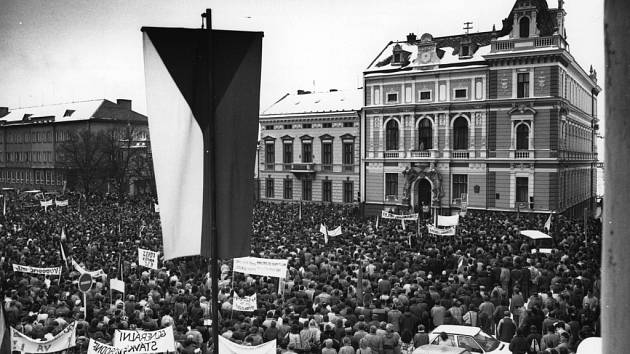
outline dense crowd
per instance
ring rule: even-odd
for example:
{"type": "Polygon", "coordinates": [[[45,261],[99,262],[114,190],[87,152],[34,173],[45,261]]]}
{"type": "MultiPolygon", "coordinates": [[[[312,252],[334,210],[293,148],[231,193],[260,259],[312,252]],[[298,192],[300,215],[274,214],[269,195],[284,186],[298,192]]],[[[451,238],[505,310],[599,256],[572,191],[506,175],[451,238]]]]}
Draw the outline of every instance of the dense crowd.
{"type": "MultiPolygon", "coordinates": [[[[424,225],[418,230],[415,222],[408,222],[405,230],[399,221],[369,219],[360,218],[355,207],[325,204],[258,203],[254,211],[252,256],[289,260],[287,276],[284,280],[233,272],[231,259],[221,262],[219,334],[239,344],[256,345],[276,339],[279,351],[289,353],[381,354],[408,353],[429,341],[428,333],[441,324],[475,326],[507,343],[513,353],[572,353],[584,338],[599,335],[600,260],[601,230],[598,222],[590,221],[587,241],[581,223],[559,216],[553,220],[554,251],[550,254],[530,252],[534,245],[518,233],[524,229],[543,230],[547,215],[467,211],[453,237],[427,235],[424,225]],[[243,296],[257,294],[257,311],[245,313],[231,310],[234,293],[243,296]],[[320,222],[330,227],[341,226],[344,233],[325,242],[319,230],[320,222]]],[[[51,338],[72,321],[77,321],[77,347],[67,350],[69,354],[86,352],[88,337],[109,344],[116,329],[137,329],[152,330],[172,325],[180,353],[209,353],[214,344],[207,320],[211,318],[211,279],[207,260],[195,256],[161,263],[159,271],[137,266],[137,248],[161,250],[159,218],[150,199],[125,199],[110,197],[71,198],[69,207],[21,209],[10,203],[0,231],[0,288],[4,299],[3,308],[7,323],[31,338],[51,338]],[[86,296],[88,317],[84,318],[83,297],[77,288],[78,271],[63,262],[60,247],[64,247],[66,255],[88,270],[103,269],[109,278],[122,278],[126,285],[125,294],[110,290],[106,278],[98,279],[86,296]],[[64,265],[61,277],[12,272],[12,264],[44,267],[64,265]]],[[[448,335],[436,340],[448,344],[448,335]]]]}

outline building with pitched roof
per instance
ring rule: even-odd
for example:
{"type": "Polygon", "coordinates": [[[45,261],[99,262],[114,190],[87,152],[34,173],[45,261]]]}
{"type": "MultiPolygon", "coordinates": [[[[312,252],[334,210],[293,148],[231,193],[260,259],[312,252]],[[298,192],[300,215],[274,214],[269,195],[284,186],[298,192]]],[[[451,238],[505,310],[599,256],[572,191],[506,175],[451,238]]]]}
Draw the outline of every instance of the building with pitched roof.
{"type": "MultiPolygon", "coordinates": [[[[134,135],[132,144],[123,142],[125,147],[144,150],[149,153],[149,139],[147,117],[132,110],[131,100],[120,99],[115,102],[103,99],[55,104],[36,107],[10,109],[6,107],[0,107],[0,186],[18,189],[39,189],[47,191],[76,188],[77,176],[62,163],[61,150],[60,146],[68,141],[74,133],[85,130],[95,133],[133,126],[134,135]]],[[[137,185],[130,186],[135,193],[134,187],[145,188],[144,182],[149,182],[136,178],[137,185]]]]}
{"type": "Polygon", "coordinates": [[[517,0],[500,30],[436,37],[426,33],[419,38],[410,33],[405,40],[388,43],[364,72],[364,106],[361,135],[362,139],[361,192],[366,203],[366,211],[373,214],[386,207],[451,213],[469,208],[486,210],[582,213],[585,208],[592,208],[596,194],[597,95],[600,91],[595,71],[586,72],[570,53],[564,22],[566,13],[560,0],[558,8],[549,8],[546,0],[517,0]]]}
{"type": "Polygon", "coordinates": [[[360,114],[362,102],[362,89],[347,91],[312,92],[300,90],[295,94],[287,94],[262,113],[259,119],[261,127],[261,141],[258,158],[258,171],[261,199],[279,201],[302,201],[352,203],[358,200],[360,153],[360,114]]]}

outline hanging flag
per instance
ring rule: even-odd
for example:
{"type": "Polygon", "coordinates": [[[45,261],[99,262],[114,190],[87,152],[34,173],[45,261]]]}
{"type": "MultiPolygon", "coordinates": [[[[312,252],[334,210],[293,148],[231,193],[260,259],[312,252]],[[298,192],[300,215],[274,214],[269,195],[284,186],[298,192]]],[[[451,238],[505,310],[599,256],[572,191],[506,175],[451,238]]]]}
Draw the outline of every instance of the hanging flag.
{"type": "Polygon", "coordinates": [[[544,227],[548,233],[551,229],[552,215],[553,214],[550,214],[544,226],[544,227]]]}
{"type": "Polygon", "coordinates": [[[11,336],[5,321],[3,310],[4,304],[0,305],[0,353],[11,353],[11,336]]]}
{"type": "Polygon", "coordinates": [[[210,257],[211,231],[214,223],[218,242],[218,257],[224,259],[249,255],[254,191],[253,174],[257,143],[262,40],[263,32],[257,32],[145,27],[143,31],[145,75],[149,124],[157,190],[159,198],[165,260],[196,255],[210,257]]]}

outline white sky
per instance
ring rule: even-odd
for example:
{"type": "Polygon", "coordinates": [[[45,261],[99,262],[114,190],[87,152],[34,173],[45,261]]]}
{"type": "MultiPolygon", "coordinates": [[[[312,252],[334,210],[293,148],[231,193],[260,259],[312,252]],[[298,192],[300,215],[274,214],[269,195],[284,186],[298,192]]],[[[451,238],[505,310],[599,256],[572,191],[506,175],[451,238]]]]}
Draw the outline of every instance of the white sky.
{"type": "MultiPolygon", "coordinates": [[[[362,72],[390,40],[403,40],[410,31],[420,35],[427,32],[437,36],[461,33],[464,21],[473,21],[474,31],[490,31],[493,24],[500,30],[502,19],[508,16],[514,0],[392,0],[388,1],[358,0],[233,0],[226,1],[169,0],[0,0],[0,74],[0,106],[19,107],[102,98],[113,100],[120,98],[132,98],[134,110],[146,113],[141,26],[189,27],[198,28],[201,22],[200,15],[207,7],[213,10],[213,28],[264,31],[261,94],[261,111],[286,94],[301,89],[313,90],[344,89],[360,87],[362,72]]],[[[567,34],[572,53],[587,72],[591,64],[599,72],[599,86],[604,87],[603,0],[577,1],[565,2],[567,34]]],[[[603,118],[604,94],[599,97],[600,118],[603,118]]],[[[557,7],[557,0],[548,0],[549,7],[557,7]]]]}

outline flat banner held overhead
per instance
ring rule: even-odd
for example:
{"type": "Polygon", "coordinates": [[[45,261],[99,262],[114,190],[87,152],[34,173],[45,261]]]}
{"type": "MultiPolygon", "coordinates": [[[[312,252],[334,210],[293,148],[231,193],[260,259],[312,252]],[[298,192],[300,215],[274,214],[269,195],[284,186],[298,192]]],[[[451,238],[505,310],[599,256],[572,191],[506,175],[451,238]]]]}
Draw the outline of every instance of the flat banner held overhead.
{"type": "Polygon", "coordinates": [[[456,232],[456,228],[455,227],[443,228],[445,229],[435,227],[432,225],[427,225],[428,232],[431,234],[439,236],[455,236],[456,232]]]}
{"type": "Polygon", "coordinates": [[[37,274],[48,275],[60,275],[61,273],[61,267],[52,267],[42,268],[13,264],[13,271],[16,272],[20,272],[37,274]]]}
{"type": "Polygon", "coordinates": [[[395,214],[387,212],[383,210],[380,216],[384,219],[391,219],[402,220],[415,221],[417,220],[419,215],[418,213],[412,214],[395,214]]]}
{"type": "Polygon", "coordinates": [[[122,348],[126,350],[125,353],[159,353],[175,351],[175,341],[172,327],[169,326],[162,329],[155,331],[129,330],[114,330],[113,346],[117,348],[122,348]]]}
{"type": "Polygon", "coordinates": [[[140,266],[144,266],[145,267],[154,269],[158,270],[158,252],[153,251],[140,248],[138,248],[138,262],[140,266]]]}
{"type": "Polygon", "coordinates": [[[90,338],[87,354],[126,354],[126,350],[124,349],[114,347],[94,340],[90,338]]]}
{"type": "Polygon", "coordinates": [[[288,260],[274,259],[268,259],[251,257],[234,258],[234,271],[237,272],[253,275],[258,275],[282,278],[286,276],[288,260]]]}
{"type": "Polygon", "coordinates": [[[21,333],[15,329],[11,327],[11,336],[12,350],[24,353],[53,353],[62,351],[75,346],[76,344],[76,321],[67,326],[59,333],[51,339],[46,341],[35,340],[21,333]]]}
{"type": "Polygon", "coordinates": [[[228,339],[224,338],[223,336],[219,336],[219,353],[224,354],[276,354],[276,339],[257,346],[245,346],[232,342],[228,339]]]}

